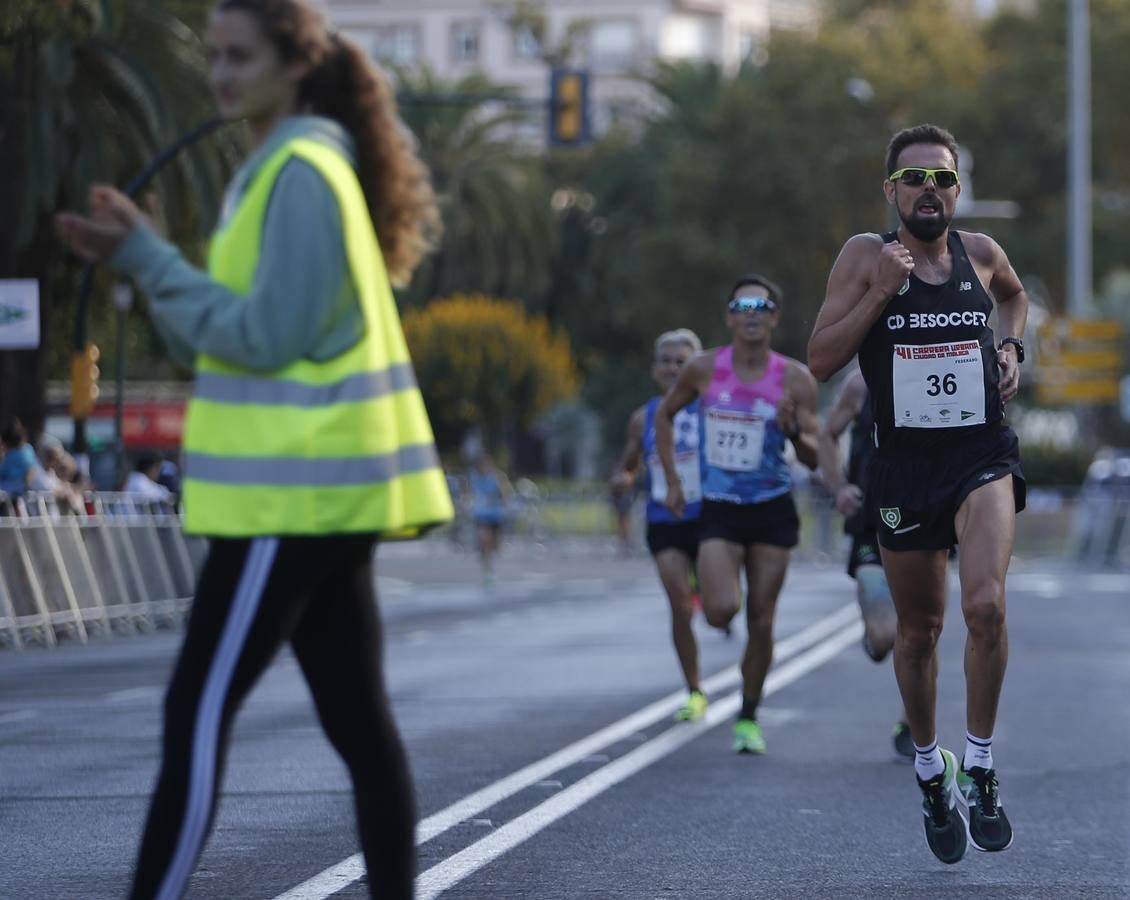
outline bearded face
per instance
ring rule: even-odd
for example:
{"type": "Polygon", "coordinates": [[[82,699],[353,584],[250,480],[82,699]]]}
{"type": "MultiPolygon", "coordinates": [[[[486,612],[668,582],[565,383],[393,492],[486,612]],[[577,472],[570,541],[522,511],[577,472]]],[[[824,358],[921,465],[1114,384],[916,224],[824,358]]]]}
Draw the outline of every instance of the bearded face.
{"type": "MultiPolygon", "coordinates": [[[[950,179],[942,176],[943,183],[949,183],[945,188],[938,185],[938,175],[932,174],[923,178],[912,175],[885,182],[884,188],[889,202],[894,206],[901,221],[909,233],[922,242],[932,242],[945,234],[953,218],[961,188],[960,183],[950,183],[950,179]]],[[[898,156],[895,173],[909,169],[933,172],[940,170],[957,171],[956,161],[948,148],[941,144],[917,143],[906,146],[898,156]]]]}
{"type": "Polygon", "coordinates": [[[914,198],[908,211],[901,202],[898,206],[899,217],[906,228],[915,238],[924,242],[930,242],[944,234],[952,219],[955,202],[950,204],[948,210],[942,197],[928,186],[920,190],[921,196],[914,198]]]}

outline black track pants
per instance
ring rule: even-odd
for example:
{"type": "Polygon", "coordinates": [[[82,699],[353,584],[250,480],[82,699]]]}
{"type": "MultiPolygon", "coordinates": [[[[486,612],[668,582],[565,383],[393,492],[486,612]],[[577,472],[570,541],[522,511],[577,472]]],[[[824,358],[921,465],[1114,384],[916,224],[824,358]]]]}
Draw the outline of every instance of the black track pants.
{"type": "Polygon", "coordinates": [[[349,768],[354,787],[359,831],[373,897],[411,898],[415,866],[414,837],[415,810],[405,755],[393,722],[383,682],[380,626],[375,607],[372,560],[373,536],[336,536],[213,541],[200,580],[185,638],[166,697],[163,760],[145,828],[131,898],[173,900],[183,895],[213,820],[230,727],[238,707],[284,642],[289,640],[311,690],[324,731],[349,768]]]}

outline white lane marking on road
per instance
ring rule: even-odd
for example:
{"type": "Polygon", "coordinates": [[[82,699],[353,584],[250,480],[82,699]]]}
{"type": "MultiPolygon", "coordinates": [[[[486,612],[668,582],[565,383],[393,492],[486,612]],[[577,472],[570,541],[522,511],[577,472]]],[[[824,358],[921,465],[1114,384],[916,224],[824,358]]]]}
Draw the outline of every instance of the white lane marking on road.
{"type": "Polygon", "coordinates": [[[32,719],[38,717],[38,712],[34,710],[18,710],[10,713],[0,714],[0,724],[6,724],[15,723],[32,719]]]}
{"type": "Polygon", "coordinates": [[[115,691],[104,695],[103,700],[113,702],[129,702],[137,700],[147,701],[162,696],[164,688],[157,686],[144,686],[115,691]]]}
{"type": "MultiPolygon", "coordinates": [[[[638,741],[641,731],[657,720],[671,716],[685,698],[685,692],[680,689],[628,716],[537,761],[462,799],[418,823],[416,843],[420,845],[515,794],[584,759],[622,740],[638,741]]],[[[774,654],[777,665],[766,682],[767,690],[773,676],[790,657],[859,620],[858,604],[852,602],[805,628],[775,643],[774,654]]],[[[365,874],[362,855],[357,853],[278,896],[273,900],[325,900],[365,874]]],[[[707,695],[723,691],[741,682],[738,666],[732,666],[703,681],[703,687],[707,695]]]]}
{"type": "MultiPolygon", "coordinates": [[[[605,791],[674,752],[703,734],[707,730],[728,720],[740,708],[741,692],[736,691],[710,706],[700,727],[675,725],[650,741],[579,781],[483,838],[424,872],[417,879],[417,900],[430,900],[605,791]]],[[[763,696],[767,696],[797,680],[822,665],[859,640],[863,631],[861,622],[846,628],[770,673],[765,684],[763,696]]]]}
{"type": "Polygon", "coordinates": [[[377,591],[382,593],[388,591],[407,593],[417,590],[416,586],[408,580],[379,575],[377,578],[377,591]]]}

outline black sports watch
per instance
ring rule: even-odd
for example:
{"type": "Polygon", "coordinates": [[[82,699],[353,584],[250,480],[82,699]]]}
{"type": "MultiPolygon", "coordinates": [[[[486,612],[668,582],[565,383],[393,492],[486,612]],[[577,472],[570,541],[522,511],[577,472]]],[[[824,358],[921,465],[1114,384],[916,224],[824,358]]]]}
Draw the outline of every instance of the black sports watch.
{"type": "Polygon", "coordinates": [[[1025,359],[1025,353],[1023,341],[1015,337],[1006,337],[1001,340],[997,349],[1002,350],[1006,344],[1012,344],[1016,349],[1018,363],[1023,363],[1025,359]]]}

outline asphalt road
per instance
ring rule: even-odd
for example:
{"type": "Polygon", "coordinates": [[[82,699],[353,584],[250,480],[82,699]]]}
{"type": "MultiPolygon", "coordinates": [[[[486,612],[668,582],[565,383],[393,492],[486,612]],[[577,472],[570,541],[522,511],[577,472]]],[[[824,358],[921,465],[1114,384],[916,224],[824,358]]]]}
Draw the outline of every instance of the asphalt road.
{"type": "MultiPolygon", "coordinates": [[[[390,689],[412,764],[420,812],[419,897],[472,898],[902,898],[915,896],[1001,898],[1130,897],[1130,578],[1030,561],[1016,563],[1009,581],[1010,664],[994,746],[1003,799],[1017,833],[1013,847],[1003,855],[975,853],[950,868],[935,861],[925,846],[913,769],[894,759],[889,734],[899,706],[889,663],[875,666],[859,650],[852,584],[836,566],[796,565],[785,588],[778,617],[778,662],[761,715],[770,752],[764,757],[735,756],[728,746],[743,628],[729,638],[697,621],[704,674],[714,676],[711,717],[696,726],[669,722],[680,688],[663,599],[648,559],[614,560],[603,547],[508,548],[493,592],[480,588],[473,559],[437,542],[382,549],[379,563],[390,689]]],[[[123,897],[158,759],[161,698],[180,634],[166,631],[47,650],[0,651],[0,899],[123,897]]],[[[284,653],[252,695],[236,724],[219,815],[187,896],[201,900],[297,900],[369,896],[359,864],[346,773],[321,735],[296,664],[284,653]]],[[[939,718],[941,743],[960,752],[964,734],[961,618],[954,604],[942,642],[939,718]]]]}

